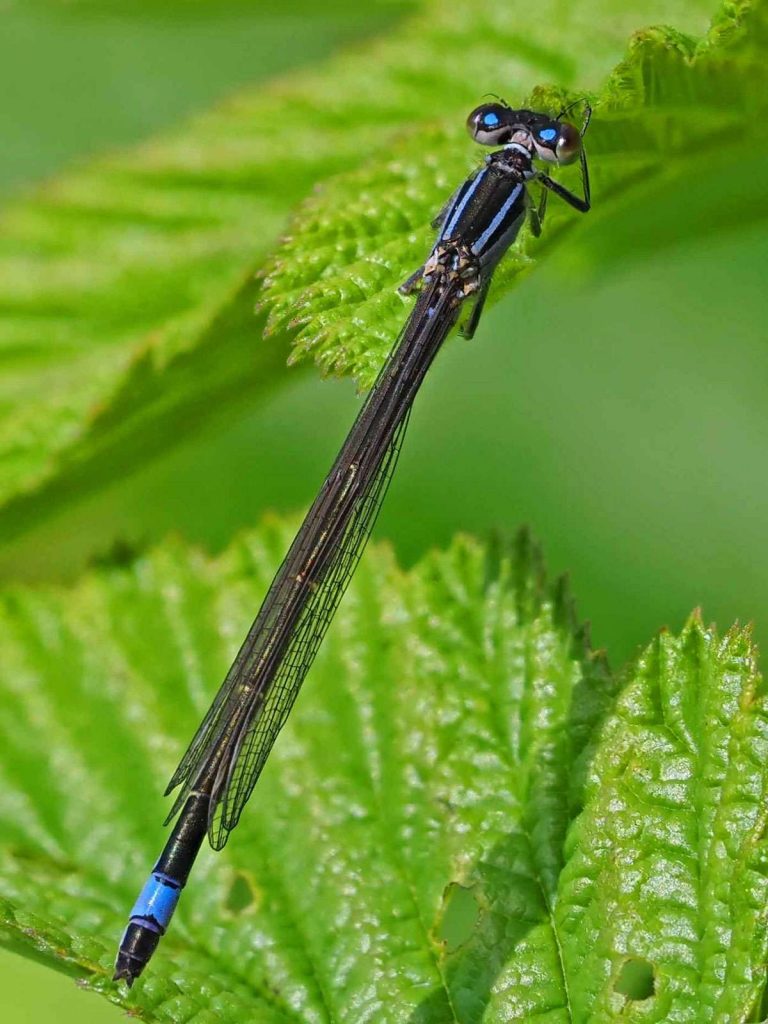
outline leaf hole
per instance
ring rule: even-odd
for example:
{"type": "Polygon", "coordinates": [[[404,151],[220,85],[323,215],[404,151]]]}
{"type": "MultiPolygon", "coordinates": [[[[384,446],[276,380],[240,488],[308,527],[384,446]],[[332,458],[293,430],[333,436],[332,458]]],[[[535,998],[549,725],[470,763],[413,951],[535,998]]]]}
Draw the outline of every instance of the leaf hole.
{"type": "Polygon", "coordinates": [[[452,881],[444,890],[441,914],[435,933],[436,939],[445,945],[446,952],[451,953],[455,951],[467,942],[473,933],[479,917],[480,907],[472,887],[466,887],[452,881]]]}
{"type": "Polygon", "coordinates": [[[224,909],[231,914],[236,915],[242,914],[255,908],[257,897],[256,891],[252,881],[246,873],[237,871],[231,881],[224,900],[224,909]]]}
{"type": "Polygon", "coordinates": [[[631,957],[625,961],[622,965],[614,985],[614,990],[618,993],[625,996],[628,1001],[643,1001],[652,997],[655,993],[655,973],[653,965],[643,958],[631,957]]]}

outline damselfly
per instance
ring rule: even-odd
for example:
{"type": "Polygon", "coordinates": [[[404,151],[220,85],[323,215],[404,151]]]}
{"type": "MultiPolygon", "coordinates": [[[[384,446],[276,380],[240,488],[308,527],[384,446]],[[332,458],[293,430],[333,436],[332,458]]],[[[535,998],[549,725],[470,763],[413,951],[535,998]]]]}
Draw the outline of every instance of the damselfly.
{"type": "Polygon", "coordinates": [[[470,114],[466,124],[474,141],[497,148],[457,190],[432,224],[440,231],[427,261],[399,288],[403,294],[420,291],[412,311],[270,587],[263,604],[227,676],[169,784],[167,792],[181,788],[166,822],[177,818],[173,831],[134,907],[119,948],[113,977],[131,983],[140,975],[165,932],[206,833],[213,849],[221,849],[234,829],[292,705],[368,539],[395,466],[414,398],[435,356],[471,298],[471,310],[460,331],[470,338],[477,327],[495,266],[528,220],[533,233],[539,235],[548,192],[553,192],[581,213],[590,209],[588,169],[582,141],[591,113],[587,106],[581,131],[564,119],[570,107],[554,117],[498,102],[481,105],[470,114]],[[535,159],[554,165],[580,161],[583,196],[578,196],[534,166],[535,159]],[[542,186],[537,204],[528,195],[531,184],[542,186]]]}

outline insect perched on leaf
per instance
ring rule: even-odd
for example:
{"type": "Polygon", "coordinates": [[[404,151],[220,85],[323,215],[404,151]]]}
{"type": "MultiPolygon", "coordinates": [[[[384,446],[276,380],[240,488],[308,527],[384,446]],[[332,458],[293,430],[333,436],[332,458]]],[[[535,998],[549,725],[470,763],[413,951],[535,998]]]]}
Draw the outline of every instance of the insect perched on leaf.
{"type": "Polygon", "coordinates": [[[582,141],[591,113],[587,106],[581,130],[564,119],[567,109],[554,117],[498,102],[478,106],[469,116],[466,127],[480,145],[499,147],[456,191],[433,222],[439,233],[426,262],[400,287],[403,294],[419,291],[415,305],[270,587],[261,608],[220,689],[166,790],[180,789],[167,821],[176,820],[172,833],[132,911],[117,954],[114,977],[131,985],[143,970],[165,932],[206,833],[213,848],[221,849],[234,829],[289,712],[368,539],[395,466],[415,396],[443,342],[468,308],[460,328],[466,338],[475,333],[495,267],[528,219],[535,235],[540,233],[549,191],[582,213],[590,209],[589,177],[582,141]],[[535,160],[554,165],[580,161],[584,196],[579,197],[533,165],[535,160]],[[535,184],[542,186],[538,204],[532,201],[529,190],[535,184]]]}

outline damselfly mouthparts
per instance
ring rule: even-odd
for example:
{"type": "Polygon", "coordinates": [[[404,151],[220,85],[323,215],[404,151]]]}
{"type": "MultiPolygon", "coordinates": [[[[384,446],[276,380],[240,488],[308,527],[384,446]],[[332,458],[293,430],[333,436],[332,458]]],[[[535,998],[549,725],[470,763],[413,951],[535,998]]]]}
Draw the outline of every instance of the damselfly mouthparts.
{"type": "Polygon", "coordinates": [[[364,548],[394,470],[414,398],[432,362],[469,299],[470,312],[460,331],[471,338],[477,326],[495,267],[528,219],[533,233],[540,234],[548,191],[556,194],[581,213],[590,209],[589,179],[582,139],[591,115],[588,106],[581,130],[563,119],[567,109],[554,118],[525,109],[516,110],[501,102],[481,105],[471,113],[466,124],[474,141],[498,148],[487,157],[484,165],[460,186],[432,224],[440,231],[427,261],[401,287],[401,293],[419,292],[413,309],[269,589],[262,606],[228,674],[166,790],[181,788],[167,820],[177,819],[169,839],[133,909],[118,952],[114,976],[131,984],[141,973],[166,930],[206,833],[213,848],[221,850],[239,819],[364,548]],[[583,197],[575,194],[534,166],[536,159],[554,165],[580,161],[583,197]],[[531,199],[529,187],[542,186],[537,203],[531,199]]]}

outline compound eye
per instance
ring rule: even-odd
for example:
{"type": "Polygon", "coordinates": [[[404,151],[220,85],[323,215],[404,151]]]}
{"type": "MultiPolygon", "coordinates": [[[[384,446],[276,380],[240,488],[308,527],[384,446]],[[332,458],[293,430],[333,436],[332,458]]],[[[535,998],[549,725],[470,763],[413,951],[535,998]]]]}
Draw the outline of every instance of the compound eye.
{"type": "Polygon", "coordinates": [[[556,156],[559,163],[564,164],[568,164],[574,162],[579,156],[581,149],[581,135],[578,129],[573,125],[566,122],[560,123],[555,150],[556,156]]]}
{"type": "Polygon", "coordinates": [[[501,104],[493,103],[483,105],[472,111],[467,120],[467,130],[474,140],[483,145],[498,145],[503,143],[509,136],[508,108],[501,104]]]}

